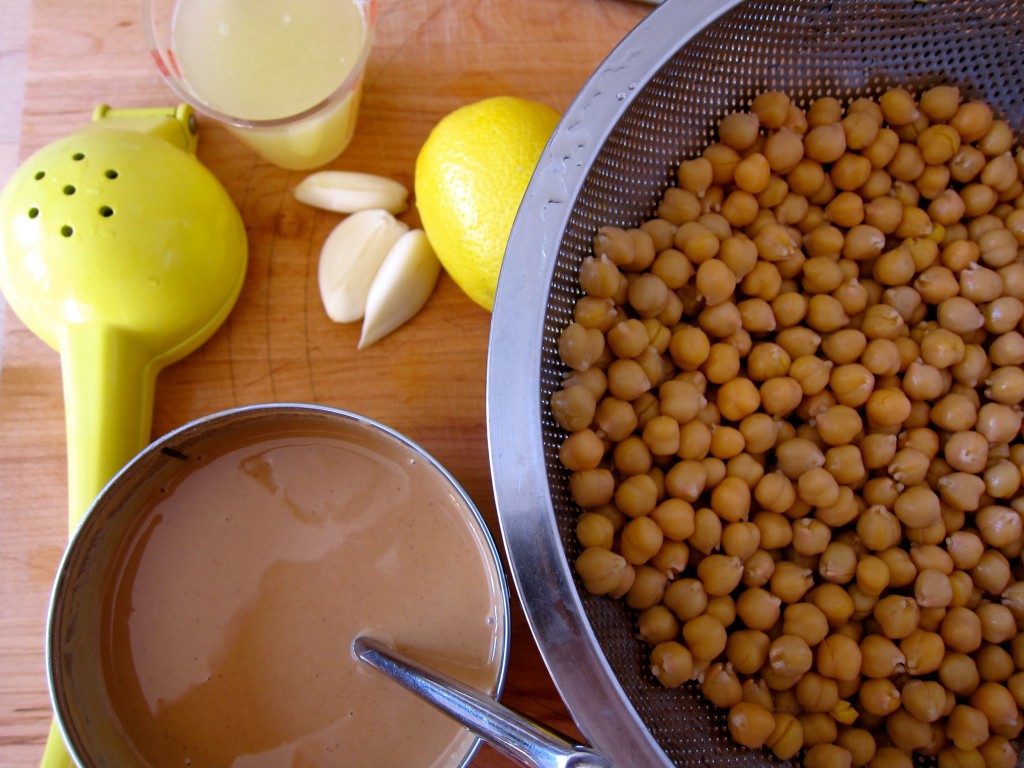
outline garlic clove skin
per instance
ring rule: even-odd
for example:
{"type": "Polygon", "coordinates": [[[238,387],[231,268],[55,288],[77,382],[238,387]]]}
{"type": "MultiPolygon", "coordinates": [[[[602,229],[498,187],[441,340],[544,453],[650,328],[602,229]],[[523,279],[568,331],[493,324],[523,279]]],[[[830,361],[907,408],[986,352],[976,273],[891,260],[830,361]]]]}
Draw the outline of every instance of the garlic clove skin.
{"type": "Polygon", "coordinates": [[[398,220],[386,210],[372,209],[354,213],[339,223],[325,241],[321,251],[318,268],[318,282],[322,301],[329,318],[337,323],[355,322],[364,316],[371,285],[387,255],[399,238],[409,230],[408,225],[398,220]]]}
{"type": "Polygon", "coordinates": [[[367,300],[362,332],[357,348],[364,349],[392,332],[409,320],[424,306],[434,289],[441,270],[441,265],[423,230],[413,229],[402,235],[389,252],[372,283],[367,300]]]}
{"type": "Polygon", "coordinates": [[[304,204],[330,211],[346,214],[373,209],[383,209],[395,215],[406,210],[409,191],[404,185],[392,179],[372,174],[350,171],[321,171],[305,177],[293,190],[294,197],[304,204]]]}

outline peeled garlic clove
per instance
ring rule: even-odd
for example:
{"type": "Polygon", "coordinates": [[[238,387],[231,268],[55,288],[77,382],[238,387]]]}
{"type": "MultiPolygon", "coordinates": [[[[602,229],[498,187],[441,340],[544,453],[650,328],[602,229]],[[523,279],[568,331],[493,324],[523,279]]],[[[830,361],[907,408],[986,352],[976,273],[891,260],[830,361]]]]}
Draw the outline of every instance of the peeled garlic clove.
{"type": "Polygon", "coordinates": [[[372,209],[382,209],[394,214],[404,211],[407,207],[408,189],[400,183],[388,178],[371,174],[347,171],[321,171],[308,176],[294,188],[293,193],[297,200],[308,205],[340,213],[351,213],[372,209]]]}
{"type": "Polygon", "coordinates": [[[423,230],[415,229],[402,235],[389,252],[372,283],[367,300],[365,316],[358,348],[362,349],[376,342],[396,329],[414,316],[425,304],[433,291],[441,270],[441,265],[423,230]]]}
{"type": "Polygon", "coordinates": [[[340,323],[357,321],[363,317],[371,284],[391,248],[409,227],[384,210],[367,210],[352,214],[337,225],[325,241],[321,251],[318,270],[318,281],[322,301],[329,318],[340,323]]]}

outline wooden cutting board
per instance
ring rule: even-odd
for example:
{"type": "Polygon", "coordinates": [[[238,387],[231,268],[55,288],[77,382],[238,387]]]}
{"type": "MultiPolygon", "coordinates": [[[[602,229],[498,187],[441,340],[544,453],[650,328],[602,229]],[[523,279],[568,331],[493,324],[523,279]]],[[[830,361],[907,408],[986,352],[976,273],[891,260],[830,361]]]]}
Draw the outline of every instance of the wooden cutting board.
{"type": "MultiPolygon", "coordinates": [[[[246,222],[250,245],[249,271],[241,297],[226,325],[199,351],[159,375],[153,424],[154,438],[197,417],[236,406],[273,401],[318,403],[357,411],[407,434],[445,464],[476,502],[497,540],[500,536],[490,482],[485,427],[485,375],[490,315],[471,302],[444,274],[428,306],[409,324],[368,350],[356,351],[359,324],[335,325],[326,318],[315,279],[320,245],[341,217],[298,205],[289,191],[304,175],[271,168],[217,125],[202,122],[199,157],[225,185],[246,222]]],[[[380,0],[378,38],[369,63],[359,125],[352,146],[330,167],[383,174],[412,187],[415,156],[435,122],[458,106],[490,96],[515,94],[564,110],[601,60],[651,8],[626,0],[380,0]]],[[[43,655],[45,622],[50,586],[67,538],[66,453],[60,367],[58,355],[29,333],[8,308],[5,315],[0,400],[0,765],[15,768],[37,766],[50,719],[43,655]]],[[[173,93],[161,82],[146,50],[137,0],[35,0],[32,10],[21,158],[87,124],[97,103],[126,107],[174,105],[173,93]]],[[[579,737],[542,663],[514,597],[513,642],[504,702],[554,727],[579,737]]],[[[474,760],[473,766],[505,766],[510,762],[485,747],[474,760]]],[[[412,226],[419,224],[414,206],[402,218],[412,226]]]]}

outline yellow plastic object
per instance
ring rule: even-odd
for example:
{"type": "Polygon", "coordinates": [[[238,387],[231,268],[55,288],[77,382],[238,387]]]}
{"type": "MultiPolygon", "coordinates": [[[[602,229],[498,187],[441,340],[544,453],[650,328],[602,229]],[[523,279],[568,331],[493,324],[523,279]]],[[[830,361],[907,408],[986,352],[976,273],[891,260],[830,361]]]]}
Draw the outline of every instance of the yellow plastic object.
{"type": "MultiPolygon", "coordinates": [[[[195,155],[198,129],[191,108],[112,110],[104,106],[96,110],[93,123],[77,133],[43,148],[19,167],[0,196],[0,289],[23,324],[61,354],[68,448],[69,524],[73,530],[102,487],[150,440],[155,379],[160,369],[194,351],[223,323],[240,293],[246,271],[247,245],[244,223],[226,191],[195,155]]],[[[54,728],[42,763],[49,768],[71,764],[54,728]]]]}

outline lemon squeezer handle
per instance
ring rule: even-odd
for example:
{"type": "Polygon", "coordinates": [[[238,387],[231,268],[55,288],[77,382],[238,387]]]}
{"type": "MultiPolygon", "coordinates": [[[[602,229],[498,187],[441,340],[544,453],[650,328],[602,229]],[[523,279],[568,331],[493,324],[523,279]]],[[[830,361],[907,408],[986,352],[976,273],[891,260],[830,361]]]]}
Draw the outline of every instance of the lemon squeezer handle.
{"type": "Polygon", "coordinates": [[[41,763],[41,768],[75,768],[65,745],[55,718],[51,724],[41,763]]]}
{"type": "Polygon", "coordinates": [[[155,383],[155,371],[151,356],[129,335],[106,326],[73,324],[66,327],[61,346],[62,369],[68,453],[69,533],[73,533],[85,513],[108,481],[149,442],[155,383]]]}
{"type": "MultiPolygon", "coordinates": [[[[112,477],[148,443],[151,427],[156,367],[151,358],[130,335],[104,325],[71,323],[60,331],[60,343],[67,437],[68,463],[69,533],[73,533],[98,494],[112,477]]],[[[70,768],[74,766],[55,719],[51,727],[41,762],[41,768],[70,768]]]]}

